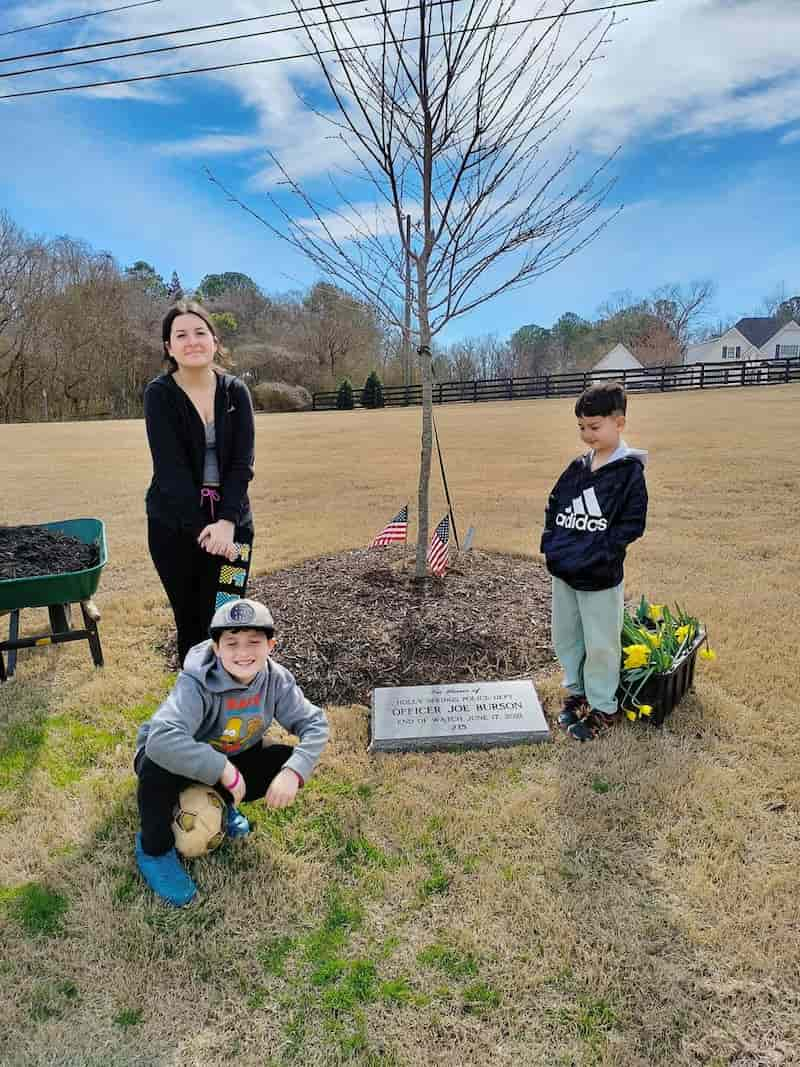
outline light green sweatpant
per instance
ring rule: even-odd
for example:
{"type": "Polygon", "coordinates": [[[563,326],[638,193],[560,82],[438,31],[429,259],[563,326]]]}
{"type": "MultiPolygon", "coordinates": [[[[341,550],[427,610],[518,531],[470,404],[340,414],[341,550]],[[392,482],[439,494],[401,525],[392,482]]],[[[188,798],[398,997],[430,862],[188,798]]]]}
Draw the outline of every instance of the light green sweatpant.
{"type": "Polygon", "coordinates": [[[556,655],[564,670],[563,686],[573,695],[585,695],[590,707],[613,715],[617,710],[616,692],[619,684],[621,653],[621,634],[624,604],[622,583],[612,588],[596,591],[577,591],[557,577],[552,577],[552,640],[556,655]]]}

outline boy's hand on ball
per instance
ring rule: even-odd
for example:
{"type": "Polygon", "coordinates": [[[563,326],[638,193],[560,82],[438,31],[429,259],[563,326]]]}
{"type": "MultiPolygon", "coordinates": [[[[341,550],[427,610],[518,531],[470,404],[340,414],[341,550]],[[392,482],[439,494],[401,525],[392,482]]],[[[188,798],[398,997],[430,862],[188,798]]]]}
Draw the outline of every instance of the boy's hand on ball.
{"type": "Polygon", "coordinates": [[[291,769],[282,769],[273,780],[265,796],[265,805],[276,809],[290,806],[294,801],[299,788],[299,781],[297,776],[291,769]]]}
{"type": "Polygon", "coordinates": [[[234,805],[237,806],[242,802],[246,792],[246,783],[244,777],[232,763],[228,762],[220,779],[220,783],[233,797],[234,805]]]}

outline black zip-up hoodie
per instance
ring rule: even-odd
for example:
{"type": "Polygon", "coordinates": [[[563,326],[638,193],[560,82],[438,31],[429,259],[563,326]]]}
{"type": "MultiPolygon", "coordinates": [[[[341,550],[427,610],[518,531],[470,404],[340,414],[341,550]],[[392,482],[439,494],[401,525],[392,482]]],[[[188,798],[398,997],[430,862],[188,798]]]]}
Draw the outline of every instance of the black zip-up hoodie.
{"type": "Polygon", "coordinates": [[[647,454],[621,443],[607,463],[592,472],[590,452],[574,460],[561,475],[549,496],[540,548],[544,554],[549,572],[579,591],[595,591],[614,587],[623,580],[623,565],[627,546],[642,535],[645,531],[648,498],[643,469],[647,454]]]}
{"type": "MultiPolygon", "coordinates": [[[[147,515],[172,528],[198,533],[208,521],[200,502],[206,445],[203,421],[190,399],[168,373],[153,379],[147,386],[143,397],[147,433],[154,469],[152,481],[146,495],[147,515]]],[[[239,527],[251,528],[253,519],[246,488],[254,473],[254,423],[252,403],[248,389],[242,381],[228,373],[217,373],[214,407],[216,447],[220,476],[220,501],[215,510],[216,518],[229,520],[239,527]]]]}

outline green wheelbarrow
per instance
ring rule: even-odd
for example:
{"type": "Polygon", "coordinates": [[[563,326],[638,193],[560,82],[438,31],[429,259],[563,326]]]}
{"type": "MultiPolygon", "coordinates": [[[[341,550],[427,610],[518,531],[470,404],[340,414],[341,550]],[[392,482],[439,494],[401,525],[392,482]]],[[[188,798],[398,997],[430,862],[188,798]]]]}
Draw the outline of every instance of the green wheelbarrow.
{"type": "Polygon", "coordinates": [[[41,528],[57,531],[98,548],[99,557],[97,565],[79,571],[0,580],[0,614],[10,614],[8,641],[0,641],[0,682],[12,677],[15,670],[17,649],[38,647],[80,640],[88,641],[94,665],[103,667],[103,658],[98,629],[100,613],[92,598],[97,589],[103,567],[108,562],[105,524],[97,518],[81,518],[41,524],[41,528]],[[19,617],[22,609],[43,607],[48,609],[51,631],[19,638],[19,617]],[[83,628],[73,628],[71,624],[71,608],[72,604],[79,604],[83,620],[83,628]],[[4,653],[8,653],[8,665],[4,660],[4,653]]]}

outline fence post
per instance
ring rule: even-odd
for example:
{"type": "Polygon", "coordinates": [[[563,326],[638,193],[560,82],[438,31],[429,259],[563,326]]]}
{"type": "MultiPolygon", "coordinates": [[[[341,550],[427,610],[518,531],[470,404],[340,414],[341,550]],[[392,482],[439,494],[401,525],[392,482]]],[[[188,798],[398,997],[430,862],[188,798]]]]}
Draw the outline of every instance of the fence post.
{"type": "Polygon", "coordinates": [[[704,388],[704,380],[705,364],[701,362],[700,367],[700,379],[699,388],[702,389],[704,388]]]}
{"type": "Polygon", "coordinates": [[[442,382],[438,382],[438,403],[441,405],[443,401],[443,387],[442,382]]]}
{"type": "Polygon", "coordinates": [[[477,402],[478,397],[477,392],[477,379],[473,379],[473,402],[477,402]]]}
{"type": "Polygon", "coordinates": [[[312,395],[312,411],[316,411],[316,393],[315,393],[313,394],[312,395]]]}
{"type": "Polygon", "coordinates": [[[545,398],[549,398],[550,392],[550,381],[551,377],[549,374],[545,376],[545,398]]]}
{"type": "Polygon", "coordinates": [[[746,369],[746,362],[743,361],[741,367],[740,381],[740,385],[743,386],[746,384],[746,377],[745,373],[746,369]]]}
{"type": "Polygon", "coordinates": [[[660,391],[665,391],[666,370],[666,366],[665,364],[661,366],[660,385],[660,391]]]}
{"type": "Polygon", "coordinates": [[[785,383],[789,383],[790,378],[789,373],[790,368],[789,359],[787,358],[785,362],[785,383]]]}
{"type": "Polygon", "coordinates": [[[508,399],[511,400],[513,399],[513,377],[508,378],[508,399]]]}

